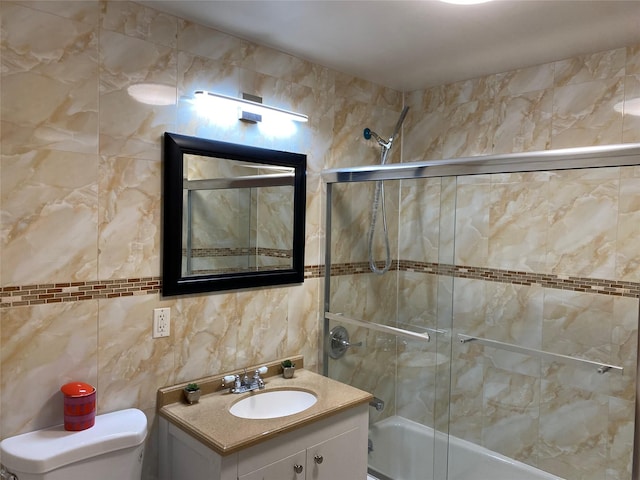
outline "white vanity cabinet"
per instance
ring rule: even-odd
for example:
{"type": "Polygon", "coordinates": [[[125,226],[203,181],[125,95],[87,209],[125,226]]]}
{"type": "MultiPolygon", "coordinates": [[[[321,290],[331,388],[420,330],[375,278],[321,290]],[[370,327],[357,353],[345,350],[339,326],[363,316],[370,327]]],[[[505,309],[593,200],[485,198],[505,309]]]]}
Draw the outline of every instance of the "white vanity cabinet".
{"type": "Polygon", "coordinates": [[[238,480],[281,480],[288,479],[303,480],[315,480],[362,479],[366,478],[366,464],[364,475],[361,470],[362,466],[355,457],[354,447],[360,439],[360,428],[355,428],[346,432],[303,450],[245,475],[240,475],[238,480]]]}
{"type": "Polygon", "coordinates": [[[270,439],[227,455],[221,455],[160,416],[160,446],[159,479],[165,480],[365,480],[367,467],[368,405],[364,404],[347,409],[330,416],[277,435],[270,439]]]}
{"type": "Polygon", "coordinates": [[[295,454],[247,474],[239,477],[239,480],[273,480],[296,479],[306,479],[306,473],[305,467],[306,463],[306,455],[305,451],[300,451],[295,454]]]}

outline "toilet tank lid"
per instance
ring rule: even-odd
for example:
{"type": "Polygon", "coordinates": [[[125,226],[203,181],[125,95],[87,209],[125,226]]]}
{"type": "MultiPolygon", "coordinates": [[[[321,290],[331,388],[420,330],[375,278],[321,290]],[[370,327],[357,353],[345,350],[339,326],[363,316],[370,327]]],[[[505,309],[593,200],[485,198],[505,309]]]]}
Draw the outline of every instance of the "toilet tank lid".
{"type": "Polygon", "coordinates": [[[3,464],[9,471],[34,474],[46,473],[57,468],[103,454],[139,445],[144,441],[147,431],[147,419],[143,412],[137,409],[128,409],[96,416],[94,427],[81,431],[67,431],[60,425],[8,438],[0,442],[0,457],[3,464]]]}

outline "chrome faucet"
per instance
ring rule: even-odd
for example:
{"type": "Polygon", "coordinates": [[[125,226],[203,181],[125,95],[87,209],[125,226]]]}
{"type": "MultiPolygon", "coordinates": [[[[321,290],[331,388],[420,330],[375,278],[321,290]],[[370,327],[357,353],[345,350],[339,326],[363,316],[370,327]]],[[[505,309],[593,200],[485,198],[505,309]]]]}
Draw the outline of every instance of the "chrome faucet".
{"type": "Polygon", "coordinates": [[[229,392],[237,394],[265,388],[264,382],[260,375],[264,375],[268,370],[266,365],[255,370],[253,377],[251,378],[247,375],[246,368],[243,376],[237,375],[228,375],[224,377],[224,381],[225,385],[229,383],[233,382],[233,386],[229,388],[229,392]]]}

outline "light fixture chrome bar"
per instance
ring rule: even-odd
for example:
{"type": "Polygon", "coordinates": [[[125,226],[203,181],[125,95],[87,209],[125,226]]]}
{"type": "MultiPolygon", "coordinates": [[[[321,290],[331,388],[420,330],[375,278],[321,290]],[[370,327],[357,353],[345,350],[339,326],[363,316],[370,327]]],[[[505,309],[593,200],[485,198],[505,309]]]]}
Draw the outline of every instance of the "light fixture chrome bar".
{"type": "Polygon", "coordinates": [[[347,317],[340,313],[325,312],[325,318],[329,320],[339,321],[340,322],[366,328],[384,333],[407,338],[424,342],[430,342],[430,336],[427,332],[421,333],[415,332],[394,327],[347,317]]]}
{"type": "Polygon", "coordinates": [[[260,114],[260,112],[267,113],[275,113],[288,119],[300,122],[308,122],[308,116],[295,112],[263,104],[249,99],[233,97],[203,90],[198,90],[194,92],[195,97],[205,96],[209,96],[232,103],[240,107],[246,107],[250,108],[252,112],[260,114]]]}
{"type": "Polygon", "coordinates": [[[458,339],[462,344],[472,342],[485,346],[508,351],[537,357],[545,360],[554,361],[576,366],[588,366],[595,367],[598,373],[602,374],[611,371],[621,374],[623,374],[623,367],[593,361],[565,355],[549,352],[488,339],[462,334],[458,334],[458,339]]]}
{"type": "Polygon", "coordinates": [[[375,165],[325,170],[322,174],[323,182],[328,183],[342,183],[387,180],[397,180],[464,175],[572,169],[640,165],[640,143],[572,148],[510,154],[491,155],[429,161],[411,162],[397,164],[375,165]]]}
{"type": "Polygon", "coordinates": [[[239,177],[219,178],[215,179],[183,180],[183,190],[217,190],[235,188],[250,188],[265,187],[288,186],[293,186],[295,177],[293,172],[290,173],[276,174],[254,175],[239,177]]]}
{"type": "MultiPolygon", "coordinates": [[[[262,121],[262,115],[259,113],[250,111],[246,111],[242,107],[239,116],[239,120],[249,123],[257,123],[262,121]]],[[[262,97],[255,95],[250,94],[243,92],[242,97],[243,100],[246,100],[262,105],[263,101],[262,97]]]]}

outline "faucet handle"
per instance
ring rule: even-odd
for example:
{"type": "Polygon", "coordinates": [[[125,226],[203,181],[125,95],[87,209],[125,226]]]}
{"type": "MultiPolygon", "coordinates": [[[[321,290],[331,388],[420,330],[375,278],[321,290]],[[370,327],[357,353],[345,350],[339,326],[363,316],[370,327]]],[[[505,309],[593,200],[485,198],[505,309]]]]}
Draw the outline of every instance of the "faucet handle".
{"type": "Polygon", "coordinates": [[[256,383],[259,389],[263,389],[265,388],[265,384],[263,380],[260,376],[261,374],[265,374],[268,370],[266,366],[262,366],[257,369],[256,370],[254,374],[254,380],[256,383]]]}

